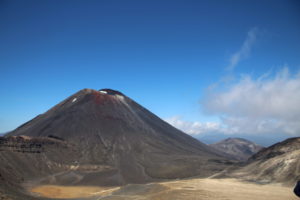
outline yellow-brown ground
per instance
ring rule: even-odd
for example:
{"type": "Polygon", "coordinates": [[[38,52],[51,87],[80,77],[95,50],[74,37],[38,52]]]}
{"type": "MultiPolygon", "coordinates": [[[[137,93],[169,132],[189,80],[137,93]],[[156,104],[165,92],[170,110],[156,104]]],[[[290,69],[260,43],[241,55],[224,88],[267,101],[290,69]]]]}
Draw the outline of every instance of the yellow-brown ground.
{"type": "Polygon", "coordinates": [[[99,196],[106,195],[115,190],[119,188],[98,187],[86,186],[67,186],[47,185],[43,185],[41,186],[35,187],[31,189],[31,192],[34,193],[38,194],[40,196],[50,198],[56,198],[63,199],[78,198],[82,197],[82,198],[94,196],[99,196]]]}
{"type": "Polygon", "coordinates": [[[293,193],[291,188],[282,186],[278,184],[261,185],[257,184],[239,181],[235,179],[190,179],[188,180],[179,180],[166,182],[141,185],[134,185],[131,187],[126,186],[122,188],[86,187],[61,186],[45,185],[32,188],[31,192],[37,193],[44,197],[53,198],[81,198],[93,196],[98,196],[98,199],[117,200],[179,200],[183,199],[192,200],[268,200],[299,200],[293,193]]]}

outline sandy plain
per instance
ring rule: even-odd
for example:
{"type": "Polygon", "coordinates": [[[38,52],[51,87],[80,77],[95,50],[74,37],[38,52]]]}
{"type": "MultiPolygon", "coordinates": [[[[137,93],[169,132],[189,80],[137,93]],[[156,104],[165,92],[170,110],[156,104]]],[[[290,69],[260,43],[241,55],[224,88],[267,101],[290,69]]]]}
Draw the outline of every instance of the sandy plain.
{"type": "Polygon", "coordinates": [[[279,184],[268,184],[264,185],[253,183],[240,181],[236,179],[203,179],[196,178],[192,179],[180,180],[156,183],[142,184],[132,184],[121,187],[110,187],[66,186],[44,185],[31,188],[30,192],[36,195],[53,199],[77,199],[126,200],[185,200],[183,199],[192,200],[298,200],[299,198],[294,195],[292,187],[286,187],[279,184]]]}

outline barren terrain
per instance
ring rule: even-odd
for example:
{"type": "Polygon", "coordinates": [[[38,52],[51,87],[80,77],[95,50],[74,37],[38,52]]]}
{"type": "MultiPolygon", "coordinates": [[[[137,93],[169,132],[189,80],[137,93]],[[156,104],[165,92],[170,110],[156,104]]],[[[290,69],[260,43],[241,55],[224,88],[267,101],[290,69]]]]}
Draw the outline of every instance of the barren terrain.
{"type": "Polygon", "coordinates": [[[118,187],[112,188],[95,187],[65,186],[44,185],[32,188],[31,192],[47,198],[58,198],[63,199],[74,198],[78,198],[114,200],[160,200],[179,200],[183,199],[200,200],[254,200],[282,200],[284,199],[295,200],[299,199],[292,193],[292,188],[282,186],[278,184],[273,184],[263,185],[246,182],[242,182],[236,179],[196,179],[178,180],[158,183],[140,184],[132,184],[119,188],[118,187]]]}

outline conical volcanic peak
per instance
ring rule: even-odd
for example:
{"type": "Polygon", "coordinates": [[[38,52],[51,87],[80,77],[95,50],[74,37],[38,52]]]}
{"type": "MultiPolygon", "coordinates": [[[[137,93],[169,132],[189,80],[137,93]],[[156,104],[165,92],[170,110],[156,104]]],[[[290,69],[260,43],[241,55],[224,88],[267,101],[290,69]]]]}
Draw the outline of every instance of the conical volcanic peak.
{"type": "Polygon", "coordinates": [[[82,89],[64,100],[46,112],[38,116],[32,120],[24,124],[7,135],[26,135],[34,137],[40,136],[45,137],[52,135],[68,140],[78,140],[82,141],[82,137],[86,141],[98,141],[100,137],[101,142],[115,138],[110,143],[118,141],[123,136],[127,138],[129,143],[135,142],[140,140],[140,144],[147,141],[144,139],[150,137],[153,144],[162,143],[161,148],[164,149],[168,146],[172,149],[177,147],[178,151],[191,152],[203,154],[205,152],[210,154],[214,154],[207,146],[173,127],[140,105],[124,95],[120,92],[110,89],[92,90],[94,89],[82,89]]]}
{"type": "MultiPolygon", "coordinates": [[[[94,89],[83,89],[67,98],[46,112],[40,115],[5,136],[17,136],[24,135],[32,137],[50,137],[60,138],[66,143],[71,145],[73,149],[69,149],[72,161],[66,164],[61,156],[54,154],[47,155],[47,161],[62,166],[54,172],[56,172],[68,169],[69,165],[78,164],[78,169],[87,169],[84,176],[81,171],[71,172],[77,176],[82,176],[81,183],[88,184],[113,184],[140,183],[165,178],[179,178],[197,175],[208,176],[224,168],[228,161],[221,157],[211,148],[188,135],[173,127],[148,110],[120,92],[110,89],[92,90],[94,89]],[[100,169],[108,167],[110,171],[101,171],[100,169]],[[93,170],[89,166],[94,166],[93,170]]],[[[66,152],[63,148],[58,150],[66,152]]],[[[62,183],[57,180],[58,184],[62,183]]]]}

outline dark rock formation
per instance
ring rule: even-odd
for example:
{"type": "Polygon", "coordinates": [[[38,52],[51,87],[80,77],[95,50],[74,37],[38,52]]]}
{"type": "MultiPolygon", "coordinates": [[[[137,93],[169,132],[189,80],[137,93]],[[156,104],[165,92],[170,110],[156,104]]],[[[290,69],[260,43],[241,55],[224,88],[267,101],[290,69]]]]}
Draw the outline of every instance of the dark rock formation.
{"type": "Polygon", "coordinates": [[[295,196],[296,194],[299,198],[300,196],[300,181],[298,181],[294,189],[295,196]]]}

